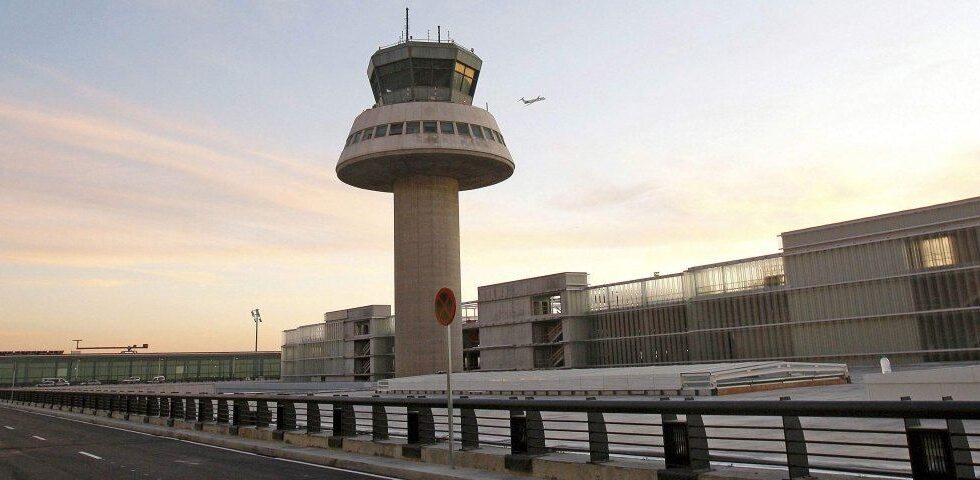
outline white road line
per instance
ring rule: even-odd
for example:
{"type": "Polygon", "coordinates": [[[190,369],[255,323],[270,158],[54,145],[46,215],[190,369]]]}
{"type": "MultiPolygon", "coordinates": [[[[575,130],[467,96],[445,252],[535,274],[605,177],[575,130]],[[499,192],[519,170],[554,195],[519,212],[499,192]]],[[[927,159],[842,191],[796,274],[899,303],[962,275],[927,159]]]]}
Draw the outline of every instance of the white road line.
{"type": "Polygon", "coordinates": [[[9,426],[5,426],[3,427],[9,430],[13,430],[16,428],[9,426]]]}
{"type": "Polygon", "coordinates": [[[82,451],[79,451],[78,453],[85,456],[98,460],[102,460],[102,457],[100,457],[90,453],[82,451]]]}
{"type": "Polygon", "coordinates": [[[46,439],[42,437],[36,435],[32,435],[33,438],[43,441],[46,441],[46,439]]]}

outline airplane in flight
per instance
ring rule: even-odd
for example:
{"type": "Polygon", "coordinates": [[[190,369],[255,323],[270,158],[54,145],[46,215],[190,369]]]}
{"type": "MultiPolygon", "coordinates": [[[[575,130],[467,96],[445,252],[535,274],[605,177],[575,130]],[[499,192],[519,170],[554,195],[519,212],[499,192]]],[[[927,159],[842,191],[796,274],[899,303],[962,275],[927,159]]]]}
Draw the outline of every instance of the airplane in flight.
{"type": "Polygon", "coordinates": [[[545,97],[541,96],[528,100],[524,100],[526,99],[522,96],[519,100],[523,102],[525,106],[532,104],[536,102],[545,100],[545,97]]]}

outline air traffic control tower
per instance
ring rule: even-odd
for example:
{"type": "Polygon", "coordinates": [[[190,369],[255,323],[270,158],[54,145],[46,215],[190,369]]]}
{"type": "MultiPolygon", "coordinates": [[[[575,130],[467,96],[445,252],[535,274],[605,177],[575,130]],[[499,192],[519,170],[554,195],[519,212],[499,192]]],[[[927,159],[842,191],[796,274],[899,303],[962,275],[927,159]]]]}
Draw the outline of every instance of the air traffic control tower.
{"type": "MultiPolygon", "coordinates": [[[[446,370],[447,353],[445,329],[434,319],[434,296],[441,287],[449,287],[460,297],[460,274],[459,191],[479,188],[495,184],[510,177],[515,167],[495,119],[487,110],[472,105],[483,61],[472,52],[454,43],[412,40],[380,49],[371,58],[367,72],[376,104],[355,119],[336,168],[340,180],[358,188],[394,193],[394,261],[396,327],[395,344],[396,376],[424,375],[446,370]]],[[[458,371],[462,368],[461,324],[458,320],[451,325],[453,340],[453,370],[458,371]]]]}

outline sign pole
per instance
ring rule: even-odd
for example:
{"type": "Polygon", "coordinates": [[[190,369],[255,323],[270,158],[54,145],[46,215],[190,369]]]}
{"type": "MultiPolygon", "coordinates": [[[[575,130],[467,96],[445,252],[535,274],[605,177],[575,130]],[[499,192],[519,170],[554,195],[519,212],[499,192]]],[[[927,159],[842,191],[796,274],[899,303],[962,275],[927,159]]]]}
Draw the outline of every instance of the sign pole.
{"type": "Polygon", "coordinates": [[[448,462],[451,469],[455,469],[454,462],[454,429],[453,406],[452,368],[452,338],[451,327],[447,325],[447,348],[448,352],[447,363],[447,375],[446,379],[447,387],[447,403],[448,435],[448,443],[449,447],[448,454],[448,462]]]}
{"type": "Polygon", "coordinates": [[[436,293],[434,305],[435,315],[437,322],[446,328],[447,359],[446,380],[447,412],[448,447],[448,465],[454,470],[454,425],[453,410],[452,363],[453,354],[451,325],[456,315],[456,299],[455,294],[449,287],[443,287],[436,293]]]}

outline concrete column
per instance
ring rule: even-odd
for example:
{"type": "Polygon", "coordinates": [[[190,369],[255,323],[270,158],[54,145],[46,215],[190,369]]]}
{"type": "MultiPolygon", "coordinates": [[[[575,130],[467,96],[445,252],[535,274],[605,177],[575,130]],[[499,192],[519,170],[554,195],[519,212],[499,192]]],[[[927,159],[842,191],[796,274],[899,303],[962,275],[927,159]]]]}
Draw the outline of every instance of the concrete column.
{"type": "MultiPolygon", "coordinates": [[[[445,328],[438,324],[434,316],[434,296],[441,287],[449,287],[455,292],[459,302],[460,280],[458,180],[452,178],[429,176],[412,176],[397,180],[394,184],[394,214],[395,304],[396,326],[395,334],[396,372],[397,377],[430,374],[446,370],[447,357],[445,328]]],[[[453,371],[462,371],[462,347],[461,322],[457,311],[457,318],[451,326],[453,338],[453,371]]]]}

